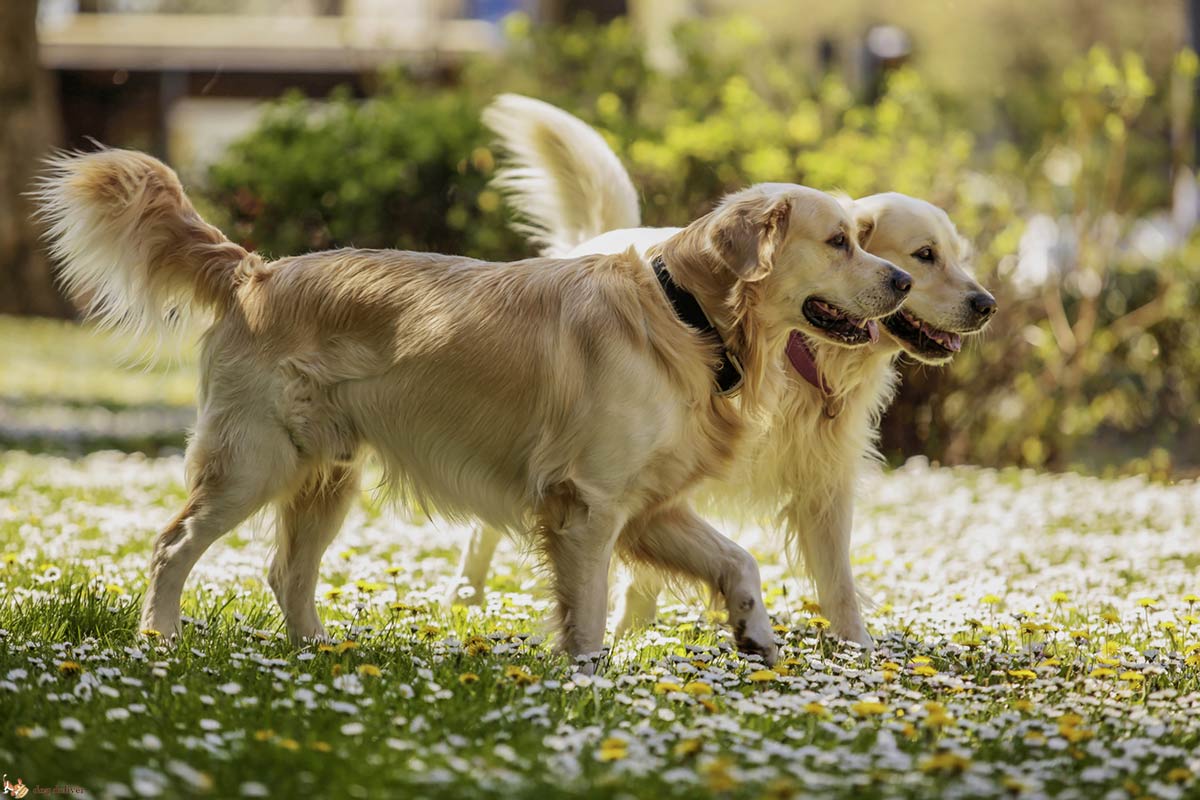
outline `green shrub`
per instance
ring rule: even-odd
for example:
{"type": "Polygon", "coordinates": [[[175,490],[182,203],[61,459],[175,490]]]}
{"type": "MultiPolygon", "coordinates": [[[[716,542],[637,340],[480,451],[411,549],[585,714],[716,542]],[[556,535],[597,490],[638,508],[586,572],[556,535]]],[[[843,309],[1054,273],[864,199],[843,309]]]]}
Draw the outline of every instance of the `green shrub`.
{"type": "Polygon", "coordinates": [[[862,104],[837,76],[815,76],[796,53],[768,46],[760,31],[743,22],[696,23],[678,31],[680,70],[670,73],[652,69],[627,23],[539,31],[518,16],[508,23],[510,45],[502,56],[472,61],[452,87],[422,86],[397,75],[365,102],[341,94],[325,105],[287,97],[212,171],[210,199],[229,213],[236,236],[274,255],[345,245],[426,249],[502,260],[528,255],[531,248],[508,230],[507,210],[487,184],[496,161],[478,115],[500,91],[520,91],[555,103],[598,127],[625,162],[642,194],[646,224],[680,224],[706,211],[720,195],[759,180],[788,180],[859,195],[894,189],[942,205],[977,246],[976,272],[1000,299],[1002,311],[983,343],[969,347],[948,370],[905,369],[905,384],[884,425],[884,451],[893,457],[922,453],[939,460],[1050,466],[1123,464],[1159,446],[1153,468],[1163,470],[1173,454],[1185,457],[1200,407],[1194,376],[1200,366],[1200,326],[1189,318],[1197,299],[1196,240],[1171,244],[1155,255],[1127,244],[1137,219],[1168,202],[1171,164],[1183,159],[1165,131],[1188,129],[1196,57],[1185,53],[1157,87],[1138,57],[1095,50],[1060,73],[1041,77],[1045,96],[1021,99],[1022,129],[1041,133],[1012,140],[993,130],[979,132],[952,99],[936,95],[911,69],[894,73],[876,104],[862,104]],[[1028,219],[1077,245],[1042,285],[1027,285],[1028,258],[1017,257],[1028,219]]]}

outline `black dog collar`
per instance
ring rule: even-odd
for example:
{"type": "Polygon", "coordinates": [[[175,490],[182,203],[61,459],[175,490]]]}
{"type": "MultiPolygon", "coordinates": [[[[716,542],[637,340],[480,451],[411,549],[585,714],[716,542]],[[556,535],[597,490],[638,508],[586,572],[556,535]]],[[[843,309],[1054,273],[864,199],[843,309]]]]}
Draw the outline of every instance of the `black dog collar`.
{"type": "Polygon", "coordinates": [[[657,279],[673,308],[677,317],[685,324],[699,332],[702,337],[710,339],[720,347],[720,361],[716,374],[717,394],[723,396],[734,395],[743,384],[743,369],[736,356],[727,349],[718,331],[697,300],[695,296],[678,285],[667,270],[663,257],[659,255],[653,259],[652,266],[657,279]]]}

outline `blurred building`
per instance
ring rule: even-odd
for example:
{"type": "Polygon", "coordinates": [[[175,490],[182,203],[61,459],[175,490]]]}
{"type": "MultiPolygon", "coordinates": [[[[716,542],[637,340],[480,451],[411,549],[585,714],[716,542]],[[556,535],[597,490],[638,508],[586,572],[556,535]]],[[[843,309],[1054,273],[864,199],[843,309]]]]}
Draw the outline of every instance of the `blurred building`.
{"type": "Polygon", "coordinates": [[[436,77],[454,69],[465,55],[499,47],[498,18],[531,4],[522,0],[148,0],[42,0],[39,37],[43,64],[56,75],[65,144],[70,147],[85,146],[88,136],[110,144],[135,147],[160,154],[185,167],[210,161],[231,141],[253,125],[263,102],[293,88],[311,96],[323,96],[337,85],[365,95],[380,70],[397,64],[436,77]]]}

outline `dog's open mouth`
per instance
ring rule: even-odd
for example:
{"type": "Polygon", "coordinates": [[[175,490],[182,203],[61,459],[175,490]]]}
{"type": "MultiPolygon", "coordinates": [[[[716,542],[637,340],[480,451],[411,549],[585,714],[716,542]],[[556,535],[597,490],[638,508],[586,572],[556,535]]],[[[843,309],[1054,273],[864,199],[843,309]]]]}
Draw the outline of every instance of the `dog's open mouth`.
{"type": "Polygon", "coordinates": [[[825,301],[809,297],[802,306],[803,314],[809,323],[816,329],[819,334],[836,343],[847,345],[861,345],[878,341],[879,334],[877,321],[859,319],[825,301]]]}
{"type": "Polygon", "coordinates": [[[905,345],[914,354],[931,358],[949,358],[961,350],[962,340],[961,334],[938,329],[919,319],[905,309],[902,309],[884,319],[884,324],[888,331],[905,345]]]}

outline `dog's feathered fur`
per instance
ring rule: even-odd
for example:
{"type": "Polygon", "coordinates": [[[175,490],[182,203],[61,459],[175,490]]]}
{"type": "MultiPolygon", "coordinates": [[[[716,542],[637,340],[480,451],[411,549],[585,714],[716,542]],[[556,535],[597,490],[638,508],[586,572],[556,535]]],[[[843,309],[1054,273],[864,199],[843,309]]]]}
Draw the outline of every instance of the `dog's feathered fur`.
{"type": "Polygon", "coordinates": [[[179,304],[209,308],[216,319],[203,337],[198,425],[188,448],[189,500],[156,541],[142,623],[167,635],[179,629],[182,585],[195,561],[221,535],[266,504],[278,506],[280,542],[269,575],[293,639],[324,636],[313,598],[320,556],[340,525],[357,484],[362,451],[374,449],[386,467],[389,487],[410,492],[445,513],[478,517],[497,527],[537,531],[556,580],[563,648],[576,655],[601,649],[608,562],[615,546],[645,562],[691,574],[725,597],[739,644],[773,661],[776,651],[752,558],[698,519],[685,502],[689,487],[727,472],[766,398],[775,396],[786,373],[766,353],[781,347],[812,284],[822,286],[830,300],[867,317],[893,313],[903,299],[894,266],[855,247],[831,248],[828,231],[851,231],[854,223],[831,197],[800,186],[769,185],[742,191],[661,245],[673,277],[709,308],[728,346],[745,364],[746,384],[738,403],[713,393],[714,344],[679,321],[645,261],[633,251],[556,260],[541,258],[499,265],[454,256],[382,250],[339,250],[263,262],[199,219],[170,168],[145,154],[109,150],[57,159],[38,193],[69,288],[91,298],[91,312],[113,324],[144,328],[179,304]]]}
{"type": "Polygon", "coordinates": [[[484,113],[485,124],[498,134],[502,147],[513,157],[497,174],[491,183],[511,199],[522,220],[515,226],[540,247],[544,256],[561,256],[598,232],[639,227],[640,209],[637,193],[626,171],[596,131],[572,115],[558,113],[555,107],[531,98],[512,94],[500,96],[484,113]],[[550,116],[558,123],[553,129],[543,123],[550,116]],[[582,156],[591,159],[585,164],[577,162],[582,156]]]}
{"type": "MultiPolygon", "coordinates": [[[[828,397],[783,365],[782,348],[763,353],[790,377],[784,390],[765,400],[762,407],[768,419],[728,479],[706,483],[704,495],[713,510],[744,519],[760,519],[765,514],[777,519],[793,556],[798,556],[816,583],[820,601],[837,634],[867,646],[872,642],[862,620],[850,564],[849,551],[854,491],[865,462],[877,461],[877,425],[898,384],[894,363],[903,343],[889,337],[877,346],[849,349],[811,338],[808,343],[829,390],[828,397]]],[[[632,245],[649,252],[678,233],[678,228],[619,230],[601,225],[560,227],[559,220],[640,219],[640,212],[628,192],[578,192],[569,187],[596,185],[620,171],[619,186],[632,182],[598,135],[580,135],[585,123],[552,105],[506,94],[494,101],[484,118],[510,157],[498,184],[518,212],[539,232],[536,242],[552,242],[556,253],[612,252],[632,245]],[[556,203],[582,202],[587,207],[546,209],[551,199],[556,203]],[[505,178],[519,174],[520,183],[505,178]]],[[[956,263],[936,273],[916,263],[921,275],[899,259],[909,257],[904,236],[895,235],[879,250],[867,248],[912,271],[917,281],[909,301],[937,321],[955,317],[971,292],[983,292],[956,263]]],[[[920,201],[897,195],[879,195],[858,206],[856,223],[864,243],[902,213],[910,216],[899,229],[906,234],[934,227],[957,257],[965,247],[943,212],[920,201]]],[[[625,593],[617,630],[652,619],[660,582],[654,575],[641,570],[625,593]]],[[[460,571],[461,581],[471,585],[471,597],[478,603],[498,534],[483,528],[475,530],[460,571]]],[[[943,321],[942,326],[969,324],[943,321]]]]}

